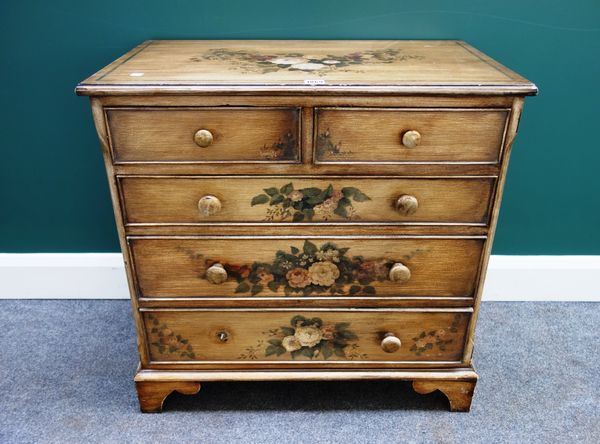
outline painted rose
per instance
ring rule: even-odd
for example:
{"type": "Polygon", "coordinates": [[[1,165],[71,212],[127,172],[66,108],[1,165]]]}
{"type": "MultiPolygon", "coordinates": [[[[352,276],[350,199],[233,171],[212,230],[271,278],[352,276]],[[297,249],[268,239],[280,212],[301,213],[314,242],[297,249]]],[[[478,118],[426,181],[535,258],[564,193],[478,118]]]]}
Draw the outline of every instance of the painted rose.
{"type": "Polygon", "coordinates": [[[293,190],[289,195],[289,198],[294,202],[296,202],[301,201],[304,196],[303,193],[297,190],[293,190]]]}
{"type": "Polygon", "coordinates": [[[322,339],[322,335],[321,331],[317,326],[311,325],[312,326],[297,327],[295,331],[295,336],[298,341],[302,346],[313,347],[319,343],[322,339]]]}
{"type": "Polygon", "coordinates": [[[263,270],[262,270],[257,273],[257,277],[260,279],[260,283],[263,285],[267,285],[274,280],[274,275],[263,270]]]}
{"type": "Polygon", "coordinates": [[[328,324],[321,327],[322,338],[329,341],[334,339],[335,327],[334,325],[328,324]]]}
{"type": "Polygon", "coordinates": [[[251,269],[249,266],[245,265],[227,265],[226,269],[230,272],[235,274],[239,274],[241,278],[246,278],[249,276],[251,269]]]}
{"type": "Polygon", "coordinates": [[[312,264],[308,271],[308,275],[312,283],[316,285],[326,286],[330,286],[334,284],[336,279],[340,276],[340,272],[337,266],[330,262],[319,262],[312,264]]]}
{"type": "Polygon", "coordinates": [[[344,196],[342,191],[340,190],[334,190],[331,196],[331,199],[335,202],[339,202],[344,196]]]}
{"type": "Polygon", "coordinates": [[[295,288],[303,288],[310,284],[311,281],[308,270],[298,267],[291,270],[286,273],[286,278],[289,286],[295,288]]]}
{"type": "Polygon", "coordinates": [[[361,264],[360,265],[357,271],[357,279],[375,279],[380,281],[387,280],[389,273],[389,269],[387,265],[387,261],[383,260],[376,260],[372,261],[366,261],[361,264]]]}
{"type": "Polygon", "coordinates": [[[300,349],[302,346],[299,341],[295,336],[287,336],[282,339],[282,346],[287,350],[285,351],[291,352],[300,349]]]}

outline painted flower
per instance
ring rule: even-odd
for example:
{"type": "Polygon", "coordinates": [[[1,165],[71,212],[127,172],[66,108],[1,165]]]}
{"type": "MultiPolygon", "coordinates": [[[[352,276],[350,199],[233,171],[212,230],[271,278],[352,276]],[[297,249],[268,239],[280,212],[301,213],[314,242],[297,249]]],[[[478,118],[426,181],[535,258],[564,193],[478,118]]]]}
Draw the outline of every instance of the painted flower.
{"type": "Polygon", "coordinates": [[[442,329],[438,330],[437,330],[435,334],[437,338],[444,338],[442,337],[446,336],[446,330],[442,329]]]}
{"type": "Polygon", "coordinates": [[[419,348],[423,348],[425,347],[427,343],[424,338],[417,340],[416,342],[416,346],[419,348]]]}
{"type": "Polygon", "coordinates": [[[366,261],[361,263],[357,271],[357,279],[376,279],[381,281],[387,279],[389,274],[389,270],[387,266],[387,260],[376,260],[372,261],[366,261]]]}
{"type": "Polygon", "coordinates": [[[274,280],[274,275],[263,270],[262,270],[257,273],[257,277],[260,279],[260,283],[263,285],[267,285],[274,280]]]}
{"type": "Polygon", "coordinates": [[[163,329],[162,332],[163,336],[169,336],[173,334],[173,331],[167,328],[163,329]]]}
{"type": "Polygon", "coordinates": [[[293,57],[279,57],[277,58],[268,60],[268,62],[279,65],[292,65],[303,64],[307,62],[307,59],[303,58],[293,57]]]}
{"type": "Polygon", "coordinates": [[[282,346],[287,350],[285,351],[291,352],[300,349],[302,346],[298,339],[294,336],[287,336],[282,339],[282,346]]]}
{"type": "Polygon", "coordinates": [[[297,190],[293,190],[289,195],[289,198],[294,202],[296,202],[301,201],[304,196],[303,193],[297,190]]]}
{"type": "Polygon", "coordinates": [[[341,63],[341,61],[337,60],[330,59],[326,60],[323,60],[322,63],[329,65],[333,65],[341,63]]]}
{"type": "Polygon", "coordinates": [[[331,197],[322,203],[314,207],[315,214],[316,214],[323,218],[323,219],[327,219],[333,217],[337,204],[331,197]]]}
{"type": "Polygon", "coordinates": [[[249,266],[245,265],[233,265],[229,264],[226,268],[228,271],[237,274],[239,274],[241,278],[246,278],[249,276],[251,269],[249,266]]]}
{"type": "Polygon", "coordinates": [[[179,341],[175,335],[171,335],[171,336],[166,337],[164,341],[166,345],[173,347],[178,347],[179,345],[179,341]]]}
{"type": "Polygon", "coordinates": [[[291,270],[286,273],[286,278],[290,287],[297,288],[303,288],[310,284],[311,279],[310,279],[308,270],[298,267],[291,270]]]}
{"type": "Polygon", "coordinates": [[[344,196],[342,191],[340,190],[334,190],[331,197],[332,201],[337,202],[343,198],[344,196]]]}
{"type": "Polygon", "coordinates": [[[322,338],[322,334],[320,329],[313,325],[308,326],[298,326],[295,331],[295,338],[297,339],[301,346],[313,347],[319,343],[322,338]]]}
{"type": "Polygon", "coordinates": [[[330,286],[334,284],[336,279],[340,276],[340,272],[337,266],[330,262],[319,262],[312,264],[308,271],[308,276],[313,284],[317,285],[326,286],[330,286]]]}
{"type": "Polygon", "coordinates": [[[326,66],[326,65],[319,63],[300,63],[296,64],[293,64],[290,68],[307,71],[311,71],[318,70],[326,66]]]}
{"type": "Polygon", "coordinates": [[[335,328],[336,327],[330,324],[328,324],[321,327],[322,339],[329,341],[334,339],[335,328]]]}

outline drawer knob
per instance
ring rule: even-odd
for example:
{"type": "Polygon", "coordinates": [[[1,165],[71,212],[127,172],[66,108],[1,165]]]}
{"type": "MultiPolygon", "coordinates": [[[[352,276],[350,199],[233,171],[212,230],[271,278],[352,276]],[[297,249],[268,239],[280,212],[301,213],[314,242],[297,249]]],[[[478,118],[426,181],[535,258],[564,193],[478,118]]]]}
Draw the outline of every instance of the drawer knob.
{"type": "Polygon", "coordinates": [[[399,196],[396,202],[395,207],[397,212],[402,215],[406,216],[414,214],[418,208],[418,201],[416,197],[408,194],[403,195],[399,196]]]}
{"type": "Polygon", "coordinates": [[[402,137],[402,144],[407,147],[410,148],[414,148],[419,145],[419,144],[421,140],[421,135],[418,131],[414,130],[410,130],[410,131],[405,132],[402,137]]]}
{"type": "Polygon", "coordinates": [[[401,340],[396,336],[392,333],[386,333],[383,338],[381,342],[381,347],[385,353],[393,353],[397,351],[401,348],[401,340]]]}
{"type": "Polygon", "coordinates": [[[389,274],[389,279],[394,282],[404,283],[410,280],[411,274],[410,269],[402,263],[395,263],[391,268],[389,274]]]}
{"type": "Polygon", "coordinates": [[[206,278],[210,283],[215,284],[221,284],[227,280],[228,276],[227,272],[222,265],[217,263],[213,265],[206,270],[206,278]]]}
{"type": "Polygon", "coordinates": [[[211,132],[209,130],[203,129],[199,129],[194,135],[194,141],[198,146],[203,147],[207,147],[212,144],[213,140],[213,136],[211,132]]]}
{"type": "Polygon", "coordinates": [[[201,216],[206,217],[214,215],[220,212],[222,207],[220,200],[216,196],[210,195],[206,195],[199,199],[198,204],[198,209],[201,216]]]}
{"type": "Polygon", "coordinates": [[[228,332],[224,331],[220,331],[218,332],[217,333],[217,339],[221,342],[227,342],[229,338],[229,336],[228,332]]]}

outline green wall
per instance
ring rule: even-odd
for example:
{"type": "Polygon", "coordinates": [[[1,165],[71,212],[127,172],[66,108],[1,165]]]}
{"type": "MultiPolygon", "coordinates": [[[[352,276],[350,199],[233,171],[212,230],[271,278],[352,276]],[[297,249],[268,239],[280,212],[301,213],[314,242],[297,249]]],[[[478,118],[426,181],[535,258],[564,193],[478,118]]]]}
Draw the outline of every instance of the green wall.
{"type": "Polygon", "coordinates": [[[145,39],[195,38],[314,39],[463,39],[535,82],[542,95],[528,99],[514,151],[494,250],[495,254],[600,254],[600,188],[597,177],[600,152],[598,137],[600,62],[600,2],[596,0],[548,0],[541,2],[522,0],[489,1],[456,0],[407,2],[371,0],[367,2],[335,0],[273,1],[234,1],[150,0],[142,1],[106,0],[95,2],[69,0],[35,1],[1,0],[0,5],[0,130],[2,148],[0,166],[0,252],[89,252],[118,251],[118,244],[104,171],[87,100],[73,94],[75,84],[145,39]]]}

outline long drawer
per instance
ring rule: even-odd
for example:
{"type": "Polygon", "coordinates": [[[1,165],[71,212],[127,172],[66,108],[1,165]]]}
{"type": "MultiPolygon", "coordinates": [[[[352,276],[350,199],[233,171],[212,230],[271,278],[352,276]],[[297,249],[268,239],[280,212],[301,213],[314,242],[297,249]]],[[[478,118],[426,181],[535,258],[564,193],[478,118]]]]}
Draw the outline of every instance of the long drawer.
{"type": "Polygon", "coordinates": [[[402,365],[402,363],[431,361],[452,363],[461,361],[470,314],[469,310],[341,310],[311,311],[267,309],[193,310],[160,309],[142,312],[147,338],[149,353],[152,363],[246,364],[295,365],[308,366],[366,364],[402,365]]]}
{"type": "Polygon", "coordinates": [[[401,296],[453,296],[472,297],[481,259],[485,238],[396,236],[355,236],[306,238],[298,237],[229,237],[200,237],[127,237],[140,297],[225,297],[230,298],[255,296],[262,297],[315,297],[346,296],[350,297],[401,296]]]}
{"type": "Polygon", "coordinates": [[[208,224],[216,222],[245,223],[279,222],[310,223],[383,222],[388,223],[487,224],[495,182],[494,177],[448,178],[364,178],[240,177],[140,176],[120,176],[119,181],[124,208],[125,224],[208,224]]]}
{"type": "Polygon", "coordinates": [[[498,163],[509,111],[505,109],[452,109],[334,108],[318,108],[315,112],[315,162],[320,163],[342,162],[361,163],[442,163],[446,162],[463,163],[498,163]]]}
{"type": "Polygon", "coordinates": [[[238,108],[233,107],[211,108],[197,108],[181,107],[177,108],[141,107],[139,108],[106,108],[106,114],[114,161],[118,163],[137,162],[188,163],[218,163],[261,162],[298,163],[300,159],[300,108],[262,108],[258,107],[238,108]]]}

